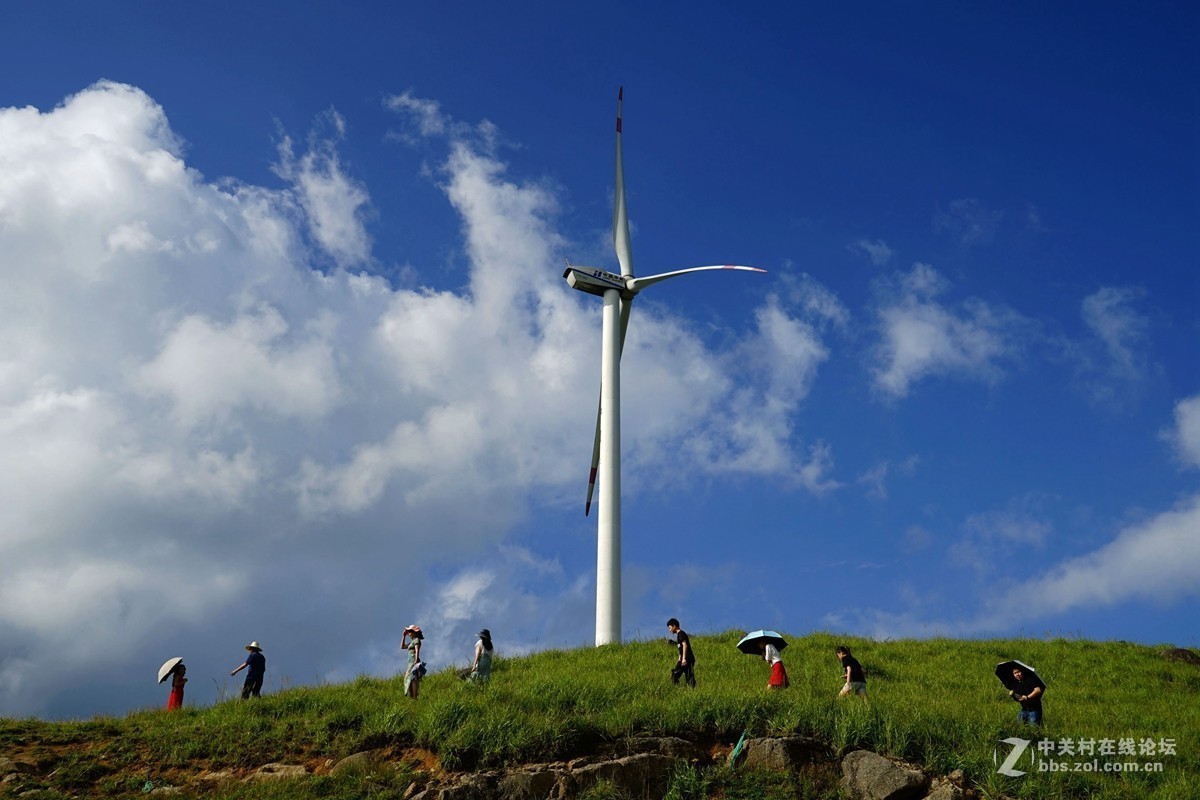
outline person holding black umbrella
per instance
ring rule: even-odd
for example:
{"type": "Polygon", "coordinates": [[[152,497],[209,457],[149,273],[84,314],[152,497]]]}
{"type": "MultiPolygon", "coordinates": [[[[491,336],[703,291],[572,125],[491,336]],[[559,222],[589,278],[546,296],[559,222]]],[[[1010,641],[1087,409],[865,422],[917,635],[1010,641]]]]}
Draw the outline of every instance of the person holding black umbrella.
{"type": "Polygon", "coordinates": [[[1031,670],[1027,672],[1019,665],[1012,668],[1013,682],[1010,686],[1008,694],[1021,705],[1021,709],[1017,718],[1024,724],[1041,725],[1043,720],[1042,697],[1046,688],[1045,683],[1031,670]]]}

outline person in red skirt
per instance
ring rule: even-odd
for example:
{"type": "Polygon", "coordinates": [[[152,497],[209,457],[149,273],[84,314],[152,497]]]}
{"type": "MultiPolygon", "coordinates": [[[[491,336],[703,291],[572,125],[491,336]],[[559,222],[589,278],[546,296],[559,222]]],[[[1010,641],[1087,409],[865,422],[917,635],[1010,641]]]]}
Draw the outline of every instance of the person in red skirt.
{"type": "Polygon", "coordinates": [[[761,639],[759,646],[764,658],[771,666],[771,673],[768,683],[768,688],[777,690],[787,688],[790,684],[788,677],[777,648],[769,642],[761,639]]]}
{"type": "Polygon", "coordinates": [[[173,668],[171,673],[172,677],[171,691],[169,697],[167,707],[169,711],[177,710],[182,707],[184,694],[184,686],[188,679],[185,676],[186,672],[186,668],[182,661],[173,668]]]}

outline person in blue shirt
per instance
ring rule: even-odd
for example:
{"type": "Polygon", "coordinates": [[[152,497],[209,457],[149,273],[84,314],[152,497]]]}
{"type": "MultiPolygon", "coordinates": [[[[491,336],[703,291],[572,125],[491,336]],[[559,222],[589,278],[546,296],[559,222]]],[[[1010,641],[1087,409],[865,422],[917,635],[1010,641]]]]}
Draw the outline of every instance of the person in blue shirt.
{"type": "Polygon", "coordinates": [[[241,698],[246,699],[252,696],[259,698],[265,672],[265,657],[262,653],[262,649],[257,641],[253,641],[244,647],[249,653],[244,663],[232,671],[229,675],[234,676],[243,669],[249,669],[241,692],[241,698]]]}

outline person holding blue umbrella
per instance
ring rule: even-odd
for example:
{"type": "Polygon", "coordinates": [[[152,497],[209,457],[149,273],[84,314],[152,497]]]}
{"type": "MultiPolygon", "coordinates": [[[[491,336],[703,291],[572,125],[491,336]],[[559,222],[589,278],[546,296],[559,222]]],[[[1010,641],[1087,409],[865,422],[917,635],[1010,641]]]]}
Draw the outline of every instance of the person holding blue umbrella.
{"type": "Polygon", "coordinates": [[[754,655],[761,655],[771,666],[771,674],[767,685],[769,689],[776,690],[787,688],[790,683],[779,652],[786,647],[787,643],[780,634],[774,631],[760,630],[747,634],[737,645],[738,649],[744,653],[754,655]]]}

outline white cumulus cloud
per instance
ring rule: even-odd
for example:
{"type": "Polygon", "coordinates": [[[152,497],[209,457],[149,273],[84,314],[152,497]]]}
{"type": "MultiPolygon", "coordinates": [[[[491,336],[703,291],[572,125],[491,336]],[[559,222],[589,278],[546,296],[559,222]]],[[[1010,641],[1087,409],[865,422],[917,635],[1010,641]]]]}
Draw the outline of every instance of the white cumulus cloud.
{"type": "MultiPolygon", "coordinates": [[[[227,676],[247,640],[264,642],[269,681],[392,669],[398,627],[434,609],[448,560],[471,565],[448,585],[445,625],[473,626],[478,604],[494,598],[489,628],[504,631],[505,647],[530,647],[576,635],[529,622],[544,601],[589,611],[588,576],[563,576],[533,557],[503,550],[506,535],[538,505],[561,503],[584,475],[597,392],[599,307],[560,280],[565,239],[556,226],[558,199],[550,187],[511,175],[495,154],[495,128],[455,124],[435,103],[408,95],[391,105],[420,119],[417,131],[440,156],[430,174],[460,218],[467,272],[453,277],[454,290],[430,285],[417,264],[402,289],[367,271],[376,259],[368,230],[370,193],[337,153],[353,126],[331,111],[302,147],[285,136],[274,188],[207,178],[189,165],[162,107],[136,87],[102,81],[50,109],[0,108],[0,399],[0,642],[0,713],[88,713],[159,701],[142,676],[168,656],[184,654],[195,677],[227,676]],[[79,674],[111,688],[103,693],[77,691],[79,674]],[[479,560],[501,547],[503,569],[479,560]],[[595,357],[580,358],[580,341],[596,342],[595,357]]],[[[708,474],[765,474],[821,492],[832,488],[830,446],[796,439],[792,421],[828,356],[827,328],[844,313],[832,295],[813,284],[799,295],[764,299],[745,331],[735,326],[722,346],[711,346],[688,321],[640,301],[625,352],[629,471],[649,476],[667,474],[706,452],[708,474]]]]}
{"type": "Polygon", "coordinates": [[[1013,310],[990,305],[978,299],[968,299],[957,309],[937,299],[949,288],[947,282],[929,265],[917,263],[909,273],[900,274],[887,287],[877,313],[881,341],[875,351],[874,381],[876,388],[889,397],[905,397],[915,383],[926,377],[941,375],[957,375],[986,380],[994,379],[1002,374],[1002,363],[1015,357],[1019,351],[1021,330],[1025,323],[1013,310]]]}
{"type": "Polygon", "coordinates": [[[864,238],[847,246],[851,252],[865,255],[874,266],[884,266],[889,263],[895,252],[882,240],[871,241],[864,238]]]}
{"type": "Polygon", "coordinates": [[[1200,394],[1180,401],[1176,404],[1174,412],[1175,427],[1164,435],[1174,445],[1180,459],[1188,465],[1200,467],[1200,394]]]}
{"type": "Polygon", "coordinates": [[[1200,520],[1200,496],[1193,496],[1172,509],[1126,528],[1111,542],[1090,553],[1064,561],[1040,576],[1016,585],[988,609],[988,616],[998,626],[1019,624],[1023,618],[1046,616],[1081,609],[1094,610],[1129,601],[1175,601],[1200,594],[1200,520]]]}

